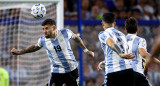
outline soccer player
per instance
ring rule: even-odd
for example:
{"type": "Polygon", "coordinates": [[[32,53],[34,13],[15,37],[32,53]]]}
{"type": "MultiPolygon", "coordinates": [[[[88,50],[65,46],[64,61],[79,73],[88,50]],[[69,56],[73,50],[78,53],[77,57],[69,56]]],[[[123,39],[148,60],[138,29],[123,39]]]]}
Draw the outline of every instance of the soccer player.
{"type": "Polygon", "coordinates": [[[138,36],[137,37],[138,28],[138,24],[136,19],[132,17],[131,17],[129,18],[125,21],[125,29],[127,33],[126,39],[127,39],[128,44],[129,48],[129,52],[131,52],[135,54],[137,56],[133,59],[132,59],[131,63],[132,67],[135,72],[135,86],[150,86],[150,85],[144,74],[143,59],[143,58],[145,59],[149,56],[151,55],[147,52],[146,46],[147,47],[146,41],[145,39],[138,36]]]}
{"type": "Polygon", "coordinates": [[[101,31],[98,36],[101,43],[101,46],[104,52],[105,58],[105,84],[108,86],[134,86],[134,73],[132,67],[131,67],[129,59],[133,59],[135,56],[131,53],[127,54],[128,48],[126,39],[124,34],[113,27],[116,25],[115,18],[115,16],[111,13],[104,13],[102,19],[102,26],[104,29],[104,31],[101,31]]]}
{"type": "Polygon", "coordinates": [[[0,65],[0,86],[9,86],[9,78],[8,71],[7,71],[3,68],[1,66],[1,62],[0,65]]]}
{"type": "MultiPolygon", "coordinates": [[[[144,74],[143,58],[147,60],[150,60],[149,56],[151,55],[147,52],[146,46],[147,48],[146,42],[147,41],[143,38],[137,36],[138,28],[137,20],[135,18],[131,17],[127,19],[125,23],[125,27],[126,27],[125,29],[127,33],[127,36],[126,37],[129,48],[129,50],[128,51],[133,53],[137,56],[133,59],[132,58],[131,65],[132,67],[135,72],[134,71],[135,75],[134,73],[135,78],[134,76],[135,80],[135,86],[150,86],[150,85],[144,74]]],[[[101,70],[103,66],[101,65],[104,65],[104,61],[100,62],[97,68],[99,69],[97,70],[101,70]]],[[[160,65],[160,61],[154,58],[153,58],[155,62],[155,63],[159,63],[160,65]]]]}
{"type": "Polygon", "coordinates": [[[132,67],[135,72],[135,86],[151,86],[147,79],[146,78],[144,74],[143,57],[147,62],[149,61],[153,59],[153,63],[160,64],[160,61],[158,59],[154,58],[151,59],[150,56],[150,55],[147,51],[146,47],[147,47],[146,41],[145,39],[138,36],[137,37],[138,28],[138,24],[136,19],[132,17],[128,18],[125,22],[125,27],[126,27],[125,29],[127,33],[127,34],[126,38],[129,46],[129,52],[131,52],[135,54],[136,56],[132,61],[131,66],[132,64],[132,67]]]}
{"type": "Polygon", "coordinates": [[[29,53],[37,51],[43,47],[46,49],[48,55],[50,60],[51,60],[52,64],[51,63],[52,71],[51,76],[49,84],[49,86],[61,86],[65,83],[68,86],[78,86],[79,82],[79,78],[78,71],[77,66],[78,68],[78,64],[73,53],[72,48],[71,50],[69,39],[71,39],[72,38],[83,50],[88,56],[93,57],[94,55],[94,53],[93,52],[88,50],[85,46],[83,42],[80,37],[73,33],[71,30],[67,29],[57,30],[55,21],[51,19],[46,19],[46,20],[42,22],[42,27],[44,34],[44,36],[41,36],[38,41],[38,43],[30,46],[26,48],[21,50],[16,50],[14,47],[11,51],[12,54],[15,55],[21,55],[27,53],[29,53]]]}

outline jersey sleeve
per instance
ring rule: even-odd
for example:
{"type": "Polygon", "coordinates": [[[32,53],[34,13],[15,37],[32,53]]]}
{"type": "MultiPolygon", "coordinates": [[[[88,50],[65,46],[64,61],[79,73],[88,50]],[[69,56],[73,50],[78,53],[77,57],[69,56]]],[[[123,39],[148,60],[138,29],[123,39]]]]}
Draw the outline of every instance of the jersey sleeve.
{"type": "Polygon", "coordinates": [[[101,42],[106,44],[106,40],[110,37],[109,34],[110,33],[104,32],[100,32],[98,36],[98,37],[100,41],[101,42]]]}
{"type": "Polygon", "coordinates": [[[37,45],[40,47],[42,47],[41,38],[39,38],[38,41],[37,45]]]}
{"type": "Polygon", "coordinates": [[[70,29],[66,29],[68,35],[68,39],[70,39],[72,37],[73,33],[70,29]]]}
{"type": "Polygon", "coordinates": [[[147,47],[146,40],[143,38],[142,37],[139,41],[139,45],[138,48],[142,48],[146,49],[147,47]]]}

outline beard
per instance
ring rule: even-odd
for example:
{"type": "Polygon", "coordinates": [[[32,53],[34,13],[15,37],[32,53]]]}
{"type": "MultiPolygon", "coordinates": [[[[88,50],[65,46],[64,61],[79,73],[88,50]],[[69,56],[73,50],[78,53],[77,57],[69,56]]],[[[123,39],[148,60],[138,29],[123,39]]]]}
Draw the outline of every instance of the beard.
{"type": "Polygon", "coordinates": [[[46,33],[45,36],[46,38],[50,38],[51,37],[51,33],[49,34],[46,33]]]}

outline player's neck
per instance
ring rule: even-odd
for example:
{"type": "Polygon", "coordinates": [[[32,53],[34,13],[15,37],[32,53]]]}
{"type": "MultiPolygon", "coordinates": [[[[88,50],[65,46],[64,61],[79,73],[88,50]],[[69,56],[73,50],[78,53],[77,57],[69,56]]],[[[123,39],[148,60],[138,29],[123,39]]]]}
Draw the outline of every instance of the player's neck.
{"type": "Polygon", "coordinates": [[[56,29],[56,31],[52,33],[52,37],[51,38],[55,39],[57,37],[58,31],[56,29]]]}
{"type": "Polygon", "coordinates": [[[114,26],[110,25],[109,26],[105,26],[104,29],[105,30],[114,26]]]}
{"type": "Polygon", "coordinates": [[[128,34],[137,35],[137,31],[136,33],[126,33],[128,34]]]}

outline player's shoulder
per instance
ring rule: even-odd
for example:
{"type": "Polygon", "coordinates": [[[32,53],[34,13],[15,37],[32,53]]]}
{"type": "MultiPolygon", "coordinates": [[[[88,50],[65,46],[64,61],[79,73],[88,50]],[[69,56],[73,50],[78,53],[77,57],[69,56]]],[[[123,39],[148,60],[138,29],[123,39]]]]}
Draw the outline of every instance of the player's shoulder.
{"type": "Polygon", "coordinates": [[[64,28],[60,30],[62,33],[67,32],[65,33],[72,32],[71,30],[67,28],[64,28]]]}
{"type": "Polygon", "coordinates": [[[103,34],[104,34],[105,31],[101,31],[98,35],[99,36],[103,34]]]}
{"type": "Polygon", "coordinates": [[[43,35],[38,39],[45,39],[45,36],[43,35]]]}
{"type": "Polygon", "coordinates": [[[60,31],[70,31],[70,29],[66,28],[62,28],[64,29],[60,29],[60,31]]]}
{"type": "Polygon", "coordinates": [[[113,32],[117,33],[122,36],[126,36],[124,33],[117,29],[113,29],[115,30],[113,32]]]}
{"type": "Polygon", "coordinates": [[[38,41],[42,41],[40,42],[45,41],[45,39],[46,39],[44,35],[40,36],[42,37],[39,37],[38,41]]]}
{"type": "Polygon", "coordinates": [[[4,73],[8,71],[6,70],[5,69],[0,67],[0,72],[2,73],[3,72],[4,73]]]}
{"type": "Polygon", "coordinates": [[[64,29],[62,29],[58,30],[62,32],[67,30],[65,29],[67,28],[62,28],[64,29]]]}
{"type": "Polygon", "coordinates": [[[146,39],[142,37],[137,36],[137,37],[139,40],[139,42],[146,42],[146,39]]]}
{"type": "Polygon", "coordinates": [[[139,38],[141,40],[145,40],[145,38],[138,36],[136,37],[139,38]]]}

